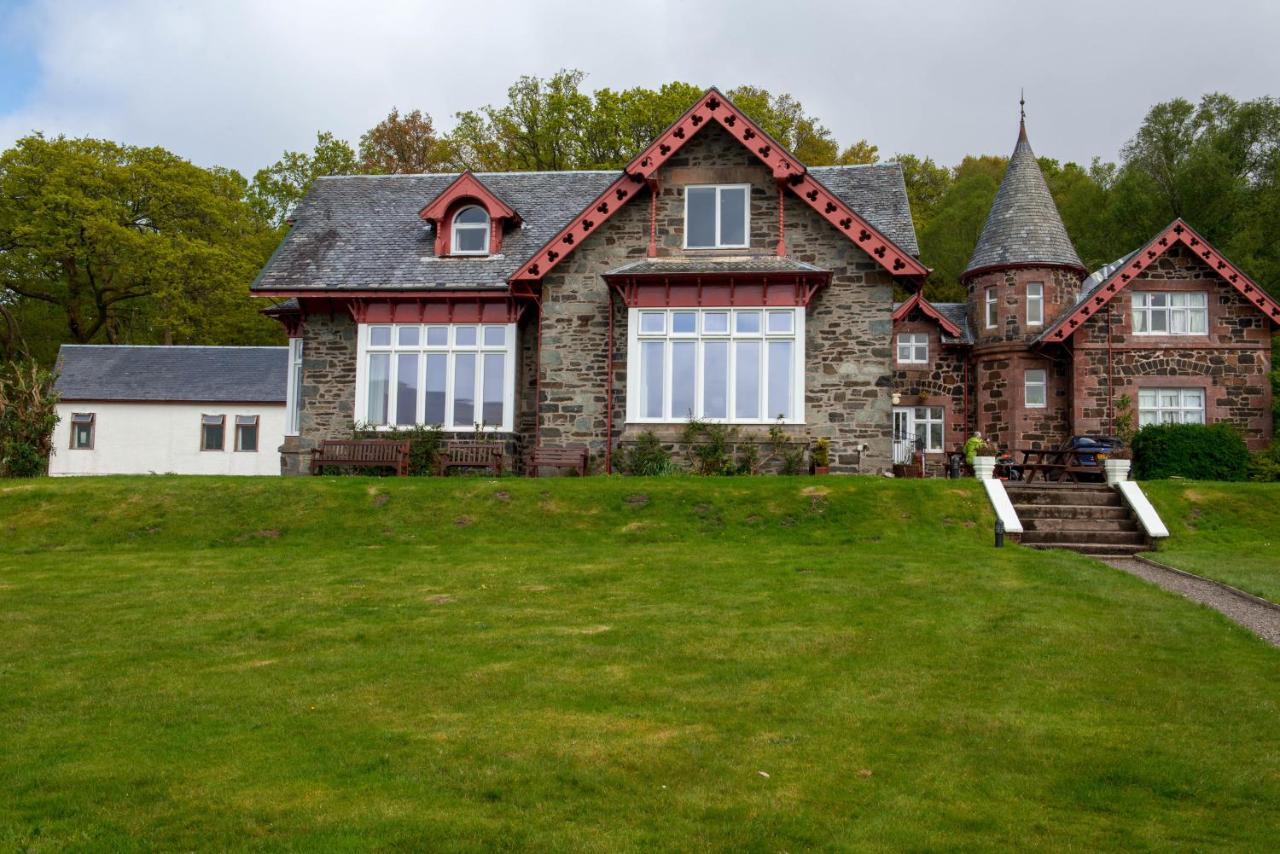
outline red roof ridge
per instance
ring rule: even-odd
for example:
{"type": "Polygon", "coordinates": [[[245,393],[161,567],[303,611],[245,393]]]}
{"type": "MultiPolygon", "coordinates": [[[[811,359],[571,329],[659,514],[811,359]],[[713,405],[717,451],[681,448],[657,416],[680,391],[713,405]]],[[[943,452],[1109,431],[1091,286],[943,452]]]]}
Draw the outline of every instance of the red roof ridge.
{"type": "Polygon", "coordinates": [[[892,312],[892,321],[902,320],[914,308],[919,308],[924,314],[937,322],[950,335],[957,338],[963,338],[964,334],[962,330],[938,311],[923,295],[923,291],[917,291],[892,312]]]}

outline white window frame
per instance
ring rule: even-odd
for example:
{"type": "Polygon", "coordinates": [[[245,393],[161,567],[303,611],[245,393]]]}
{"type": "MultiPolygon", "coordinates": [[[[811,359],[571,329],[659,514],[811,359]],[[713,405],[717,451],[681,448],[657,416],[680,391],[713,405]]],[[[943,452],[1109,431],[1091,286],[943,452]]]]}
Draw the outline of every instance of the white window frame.
{"type": "Polygon", "coordinates": [[[1135,291],[1131,297],[1131,306],[1133,333],[1140,336],[1206,337],[1209,333],[1209,317],[1208,312],[1209,296],[1207,291],[1156,291],[1135,291]],[[1153,331],[1152,315],[1164,312],[1166,329],[1153,331]],[[1196,315],[1201,315],[1201,331],[1191,331],[1192,321],[1196,315]],[[1162,306],[1151,305],[1155,296],[1164,296],[1166,305],[1162,306]],[[1182,331],[1174,331],[1175,316],[1182,316],[1182,331]],[[1202,305],[1192,305],[1193,297],[1198,297],[1202,305]],[[1176,298],[1180,298],[1181,305],[1172,305],[1176,298]]]}
{"type": "Polygon", "coordinates": [[[1048,374],[1047,369],[1024,369],[1024,395],[1023,400],[1025,408],[1047,408],[1048,374]],[[1042,401],[1038,403],[1031,402],[1030,393],[1033,388],[1038,388],[1041,393],[1042,401]]]}
{"type": "Polygon", "coordinates": [[[451,222],[450,245],[450,254],[455,255],[482,256],[489,254],[492,220],[487,210],[482,205],[472,204],[460,208],[453,216],[451,222]],[[459,230],[484,230],[484,239],[482,248],[478,250],[463,250],[459,248],[458,235],[459,230]],[[474,208],[484,214],[485,218],[483,225],[479,223],[459,224],[459,218],[461,214],[474,208]]]}
{"type": "Polygon", "coordinates": [[[985,328],[990,329],[996,328],[998,324],[998,302],[997,289],[993,286],[985,289],[984,300],[985,312],[984,316],[985,324],[985,328]]]}
{"type": "Polygon", "coordinates": [[[929,333],[912,332],[897,333],[896,340],[896,361],[901,364],[929,364],[929,333]]]}
{"type": "Polygon", "coordinates": [[[804,307],[730,306],[706,306],[685,308],[630,308],[628,315],[628,340],[626,405],[628,423],[688,423],[688,416],[672,414],[672,343],[682,341],[696,341],[695,364],[702,367],[706,342],[722,341],[729,343],[725,418],[703,418],[703,378],[701,367],[696,371],[693,393],[695,404],[694,419],[717,423],[740,424],[774,424],[779,420],[768,413],[769,341],[792,341],[791,417],[783,419],[784,424],[805,424],[805,311],[804,307]],[[761,341],[759,395],[758,418],[736,418],[737,357],[734,343],[740,341],[761,341]],[[644,416],[642,393],[642,344],[647,341],[665,341],[663,369],[663,415],[659,417],[644,416]],[[672,333],[672,315],[679,312],[697,313],[697,333],[672,333]],[[762,316],[758,333],[741,333],[737,331],[736,315],[745,312],[757,312],[762,316]],[[770,311],[792,313],[791,331],[786,333],[768,332],[770,311]],[[703,331],[705,315],[719,313],[728,314],[728,331],[723,333],[708,333],[703,331]],[[650,313],[666,314],[662,333],[644,333],[640,331],[641,316],[650,313]]]}
{"type": "Polygon", "coordinates": [[[474,424],[453,425],[455,356],[460,353],[476,355],[474,402],[476,415],[483,411],[484,367],[484,354],[504,353],[503,422],[498,425],[485,424],[482,429],[487,432],[514,432],[516,350],[517,346],[516,323],[425,323],[421,324],[365,323],[358,326],[358,342],[355,411],[355,422],[370,429],[387,431],[414,426],[393,423],[395,416],[395,391],[398,384],[399,354],[417,353],[417,385],[416,424],[425,425],[427,355],[444,354],[448,356],[446,373],[444,423],[439,426],[444,432],[469,433],[476,429],[474,424]],[[371,353],[389,353],[387,424],[369,424],[367,420],[368,411],[369,357],[371,353]],[[493,327],[505,328],[504,346],[484,345],[484,330],[493,327]],[[371,330],[375,328],[390,328],[390,346],[370,346],[371,330]],[[448,330],[446,345],[433,346],[427,344],[428,329],[441,327],[448,330]],[[419,344],[401,346],[399,329],[416,326],[419,330],[419,344]],[[458,328],[470,327],[476,330],[476,345],[457,345],[458,328]]]}
{"type": "Polygon", "coordinates": [[[299,435],[300,426],[302,373],[303,369],[303,338],[289,338],[287,387],[286,394],[286,435],[293,436],[299,435]]]}
{"type": "Polygon", "coordinates": [[[1139,427],[1153,424],[1184,423],[1203,424],[1207,423],[1207,390],[1202,387],[1140,387],[1138,393],[1138,405],[1139,427]],[[1161,397],[1168,394],[1177,394],[1178,400],[1176,404],[1167,404],[1161,397]],[[1199,396],[1199,407],[1189,405],[1187,401],[1189,395],[1199,396]],[[1188,419],[1187,414],[1193,414],[1197,417],[1188,419]]]}
{"type": "Polygon", "coordinates": [[[1026,287],[1026,322],[1028,326],[1042,326],[1044,322],[1044,282],[1029,282],[1026,287]],[[1033,315],[1033,305],[1036,310],[1033,315]]]}
{"type": "Polygon", "coordinates": [[[744,249],[750,247],[750,222],[751,184],[699,184],[684,186],[684,226],[683,240],[685,249],[699,250],[726,249],[744,249]],[[689,191],[696,189],[715,189],[715,244],[710,246],[690,246],[689,241],[689,191]],[[729,244],[721,243],[721,228],[722,192],[733,189],[742,189],[745,195],[743,209],[743,232],[744,242],[739,244],[729,244]]]}

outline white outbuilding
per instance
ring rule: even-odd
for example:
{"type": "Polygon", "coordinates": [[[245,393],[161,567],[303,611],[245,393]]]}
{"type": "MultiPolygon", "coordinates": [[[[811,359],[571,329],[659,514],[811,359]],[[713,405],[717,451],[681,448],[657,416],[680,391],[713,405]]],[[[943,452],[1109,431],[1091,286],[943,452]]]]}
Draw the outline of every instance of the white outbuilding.
{"type": "Polygon", "coordinates": [[[285,432],[288,347],[271,347],[63,345],[59,350],[57,389],[59,398],[49,471],[51,475],[159,474],[280,475],[280,447],[285,432]]]}

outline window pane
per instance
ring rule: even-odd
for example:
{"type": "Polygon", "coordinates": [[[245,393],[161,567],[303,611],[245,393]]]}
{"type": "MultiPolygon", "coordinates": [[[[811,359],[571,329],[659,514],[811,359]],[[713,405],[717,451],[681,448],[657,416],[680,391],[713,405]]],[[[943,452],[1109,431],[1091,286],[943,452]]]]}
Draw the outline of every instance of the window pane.
{"type": "Polygon", "coordinates": [[[716,188],[688,188],[686,192],[686,246],[694,248],[715,246],[715,226],[716,188]]]}
{"type": "Polygon", "coordinates": [[[761,330],[761,323],[760,312],[756,311],[740,311],[735,313],[735,329],[738,334],[758,334],[761,330]]]}
{"type": "Polygon", "coordinates": [[[697,313],[690,311],[679,311],[672,314],[672,333],[685,334],[697,333],[697,313]]]}
{"type": "Polygon", "coordinates": [[[1168,303],[1168,294],[1161,292],[1148,294],[1148,304],[1153,307],[1165,307],[1168,303]]]}
{"type": "Polygon", "coordinates": [[[484,224],[488,222],[488,217],[485,211],[481,208],[475,206],[471,206],[464,209],[457,214],[454,221],[458,223],[473,224],[484,224]]]}
{"type": "Polygon", "coordinates": [[[390,346],[391,342],[391,327],[385,326],[376,326],[370,328],[369,335],[369,345],[377,347],[390,346]]]}
{"type": "Polygon", "coordinates": [[[485,326],[483,334],[483,342],[485,347],[501,347],[505,345],[506,333],[506,327],[502,326],[485,326]]]}
{"type": "Polygon", "coordinates": [[[467,252],[482,253],[486,251],[487,247],[488,229],[475,227],[459,228],[455,230],[454,252],[467,252]]]}
{"type": "Polygon", "coordinates": [[[1134,331],[1138,333],[1144,333],[1148,331],[1148,317],[1147,312],[1143,309],[1135,309],[1133,313],[1133,321],[1134,331]]]}
{"type": "Polygon", "coordinates": [[[672,392],[671,415],[672,419],[680,419],[693,418],[695,411],[696,354],[697,344],[692,341],[680,341],[672,343],[672,392]]]}
{"type": "Polygon", "coordinates": [[[1203,309],[1191,309],[1189,316],[1188,331],[1193,334],[1205,334],[1207,330],[1207,322],[1206,311],[1203,309]]]}
{"type": "Polygon", "coordinates": [[[1198,409],[1203,408],[1204,403],[1202,390],[1192,389],[1183,391],[1182,405],[1185,407],[1198,409]]]}
{"type": "MultiPolygon", "coordinates": [[[[455,355],[453,394],[453,426],[467,427],[475,424],[475,404],[476,356],[472,353],[460,353],[455,355]]],[[[474,327],[470,330],[474,334],[474,327]]]]}
{"type": "Polygon", "coordinates": [[[1168,330],[1168,314],[1167,310],[1153,310],[1150,312],[1149,331],[1156,332],[1163,332],[1168,330]]]}
{"type": "Polygon", "coordinates": [[[503,396],[505,365],[505,355],[501,353],[486,353],[483,358],[483,402],[482,413],[484,426],[499,427],[503,424],[503,396]]]}
{"type": "Polygon", "coordinates": [[[704,334],[725,334],[729,331],[728,316],[728,312],[707,312],[703,314],[703,330],[704,334]]]}
{"type": "Polygon", "coordinates": [[[472,347],[476,346],[477,340],[477,334],[476,327],[472,326],[455,326],[455,345],[461,347],[472,347]]]}
{"type": "Polygon", "coordinates": [[[429,425],[443,425],[445,421],[447,367],[448,356],[444,354],[431,354],[426,356],[425,409],[424,422],[429,425]]]}
{"type": "Polygon", "coordinates": [[[704,343],[703,362],[703,418],[724,419],[728,416],[727,400],[728,386],[728,341],[710,341],[704,343]]]}
{"type": "Polygon", "coordinates": [[[404,347],[415,347],[419,345],[420,335],[420,327],[416,326],[401,326],[397,328],[397,338],[399,346],[404,347]]]}
{"type": "Polygon", "coordinates": [[[418,393],[418,355],[414,353],[402,353],[397,355],[397,380],[396,413],[395,423],[399,425],[412,425],[416,423],[418,393]]]}
{"type": "Polygon", "coordinates": [[[728,246],[741,246],[747,244],[745,222],[747,199],[747,188],[725,188],[720,190],[720,244],[728,246]]]}
{"type": "Polygon", "coordinates": [[[86,424],[77,424],[75,434],[75,443],[77,448],[89,448],[92,444],[92,431],[90,426],[86,424]]]}
{"type": "Polygon", "coordinates": [[[387,423],[387,412],[388,402],[390,354],[369,354],[368,403],[366,417],[367,422],[374,425],[382,425],[387,423]]]}
{"type": "Polygon", "coordinates": [[[448,346],[449,327],[445,326],[433,326],[427,328],[426,341],[427,346],[434,347],[443,347],[448,346]]]}
{"type": "Polygon", "coordinates": [[[217,450],[219,451],[223,449],[223,441],[224,429],[221,424],[215,426],[207,424],[203,426],[203,448],[206,450],[217,450]]]}
{"type": "Polygon", "coordinates": [[[767,418],[774,419],[781,417],[787,419],[792,418],[792,353],[793,341],[770,341],[768,345],[769,349],[769,358],[768,403],[767,418]]]}
{"type": "Polygon", "coordinates": [[[641,312],[640,329],[641,333],[652,334],[660,334],[665,332],[665,327],[666,316],[665,312],[641,312]]]}
{"type": "Polygon", "coordinates": [[[238,450],[248,452],[256,452],[258,449],[258,429],[255,423],[253,426],[241,425],[237,427],[237,446],[238,450]]]}
{"type": "Polygon", "coordinates": [[[794,314],[790,311],[770,311],[768,314],[768,322],[767,331],[771,333],[790,333],[793,329],[794,314]]]}
{"type": "Polygon", "coordinates": [[[663,418],[663,387],[665,342],[649,341],[642,344],[642,413],[645,418],[663,418]]]}
{"type": "Polygon", "coordinates": [[[760,402],[760,341],[740,341],[735,343],[735,397],[734,414],[737,419],[758,419],[760,402]]]}

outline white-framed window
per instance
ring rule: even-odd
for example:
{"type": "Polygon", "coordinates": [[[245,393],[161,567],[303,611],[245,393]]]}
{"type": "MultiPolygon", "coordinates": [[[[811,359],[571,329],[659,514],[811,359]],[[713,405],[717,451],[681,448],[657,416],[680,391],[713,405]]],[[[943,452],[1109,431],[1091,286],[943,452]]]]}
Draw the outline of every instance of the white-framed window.
{"type": "Polygon", "coordinates": [[[1031,282],[1026,285],[1026,322],[1028,326],[1042,326],[1044,321],[1044,302],[1043,283],[1037,282],[1031,282]]]}
{"type": "Polygon", "coordinates": [[[359,328],[357,380],[356,385],[357,421],[374,427],[438,425],[447,431],[471,431],[478,425],[485,429],[508,432],[513,429],[516,337],[516,324],[362,324],[359,328]]]}
{"type": "Polygon", "coordinates": [[[1208,296],[1206,292],[1135,292],[1132,296],[1133,330],[1136,335],[1207,335],[1207,310],[1208,296]]]}
{"type": "Polygon", "coordinates": [[[893,458],[895,463],[902,464],[909,463],[917,449],[931,453],[942,452],[944,448],[944,425],[945,407],[919,406],[917,407],[895,407],[893,411],[893,458]]]}
{"type": "Polygon", "coordinates": [[[225,416],[205,414],[201,419],[201,451],[223,451],[225,444],[225,416]]]}
{"type": "Polygon", "coordinates": [[[286,399],[287,435],[298,435],[300,428],[301,399],[303,370],[303,338],[289,338],[288,364],[286,399]]]}
{"type": "Polygon", "coordinates": [[[1044,408],[1047,404],[1047,372],[1043,369],[1029,369],[1024,372],[1024,405],[1029,408],[1044,408]]]}
{"type": "Polygon", "coordinates": [[[457,255],[487,255],[489,250],[490,219],[486,211],[480,206],[473,205],[461,209],[454,216],[452,222],[451,253],[457,255]]]}
{"type": "Polygon", "coordinates": [[[925,333],[898,333],[896,343],[897,363],[926,364],[929,359],[928,349],[929,335],[925,333]]]}
{"type": "Polygon", "coordinates": [[[259,443],[259,417],[255,415],[244,416],[239,414],[235,418],[235,452],[257,452],[259,443]]]}
{"type": "Polygon", "coordinates": [[[724,185],[686,186],[685,191],[685,248],[747,248],[749,244],[750,184],[724,185]]]}
{"type": "Polygon", "coordinates": [[[997,292],[995,287],[990,287],[985,290],[984,300],[985,310],[985,327],[989,329],[997,327],[997,292]]]}
{"type": "Polygon", "coordinates": [[[1139,388],[1138,399],[1139,425],[1178,423],[1205,424],[1205,390],[1200,388],[1139,388]]]}
{"type": "Polygon", "coordinates": [[[70,449],[83,449],[92,450],[94,446],[95,423],[96,418],[94,413],[73,413],[71,419],[70,449]]]}
{"type": "Polygon", "coordinates": [[[718,308],[630,309],[629,316],[627,411],[630,422],[685,422],[691,418],[726,423],[760,424],[778,421],[799,424],[804,422],[804,308],[718,308]]]}

